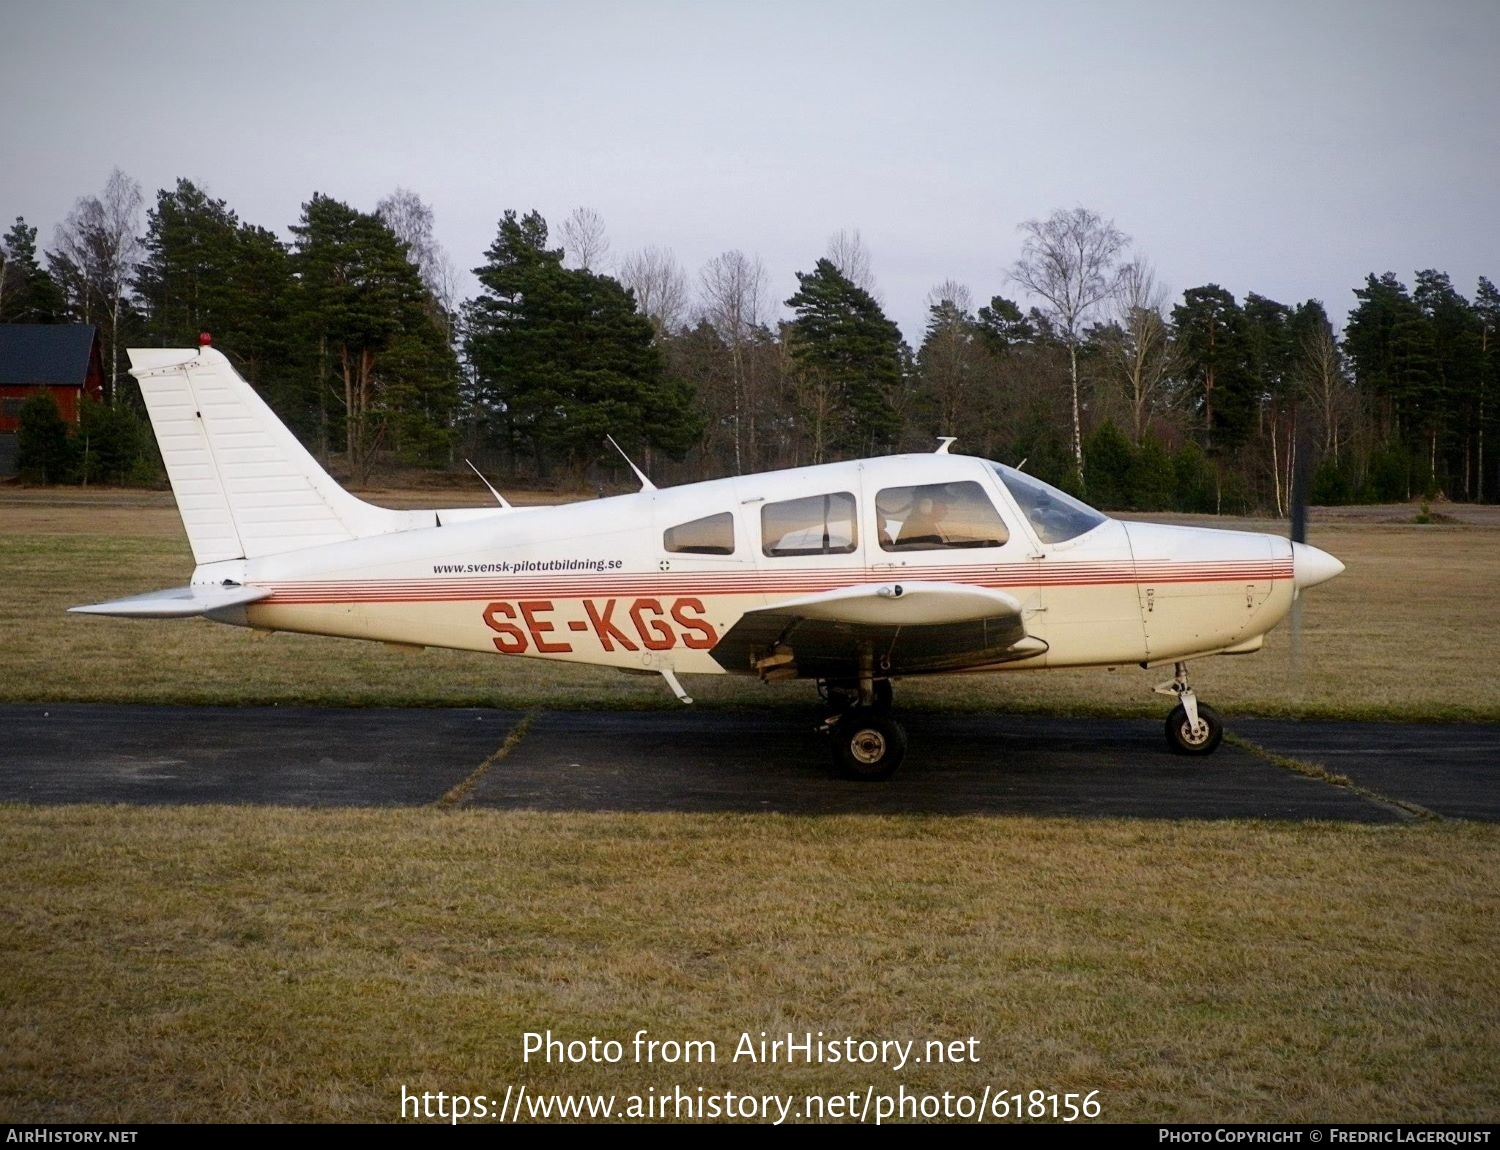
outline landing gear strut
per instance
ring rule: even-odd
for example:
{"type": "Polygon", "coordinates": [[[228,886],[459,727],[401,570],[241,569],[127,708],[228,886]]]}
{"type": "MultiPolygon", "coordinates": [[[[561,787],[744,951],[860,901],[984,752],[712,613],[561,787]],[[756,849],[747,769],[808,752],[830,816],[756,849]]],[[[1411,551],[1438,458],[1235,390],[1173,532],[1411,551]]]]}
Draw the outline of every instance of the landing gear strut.
{"type": "Polygon", "coordinates": [[[842,687],[819,684],[832,712],[820,728],[832,738],[835,763],[846,777],[861,781],[879,781],[889,778],[903,761],[907,746],[905,729],[890,715],[893,694],[889,678],[875,679],[873,654],[868,647],[860,652],[858,680],[853,693],[842,687]]]}
{"type": "Polygon", "coordinates": [[[1175,678],[1154,687],[1155,693],[1177,697],[1179,702],[1166,719],[1165,732],[1169,747],[1175,752],[1184,755],[1203,756],[1213,753],[1221,743],[1224,731],[1222,721],[1217,713],[1208,705],[1200,703],[1187,681],[1186,664],[1179,662],[1174,666],[1175,678]]]}

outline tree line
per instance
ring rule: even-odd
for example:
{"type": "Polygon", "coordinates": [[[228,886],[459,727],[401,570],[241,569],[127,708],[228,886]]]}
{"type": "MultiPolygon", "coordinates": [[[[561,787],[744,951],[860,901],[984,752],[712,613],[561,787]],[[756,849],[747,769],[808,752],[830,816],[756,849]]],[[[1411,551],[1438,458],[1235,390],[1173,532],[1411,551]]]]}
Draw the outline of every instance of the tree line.
{"type": "Polygon", "coordinates": [[[138,186],[117,171],[100,195],[80,198],[42,254],[35,229],[19,218],[0,242],[0,322],[94,322],[102,330],[107,411],[85,413],[85,427],[47,431],[52,473],[95,478],[140,479],[154,449],[121,360],[125,345],[192,346],[204,330],[311,450],[359,484],[388,466],[449,468],[469,460],[514,482],[580,486],[624,477],[607,435],[666,483],[932,447],[940,436],[958,436],[957,451],[1008,461],[1109,509],[1286,512],[1294,471],[1308,468],[1314,502],[1391,501],[1421,496],[1493,501],[1500,486],[1493,441],[1500,293],[1483,277],[1468,299],[1437,269],[1418,270],[1410,287],[1391,273],[1368,275],[1341,329],[1318,299],[1287,303],[1206,283],[1173,296],[1114,223],[1080,207],[1021,224],[1021,253],[982,304],[967,285],[945,280],[928,293],[926,327],[914,350],[886,314],[860,233],[839,231],[784,302],[771,299],[762,261],[738,249],[723,252],[690,277],[667,248],[648,248],[612,261],[603,220],[580,207],[554,231],[539,213],[505,210],[477,268],[478,295],[457,300],[452,262],[434,239],[431,208],[400,188],[367,212],[316,192],[283,239],[184,178],[146,207],[138,186]]]}

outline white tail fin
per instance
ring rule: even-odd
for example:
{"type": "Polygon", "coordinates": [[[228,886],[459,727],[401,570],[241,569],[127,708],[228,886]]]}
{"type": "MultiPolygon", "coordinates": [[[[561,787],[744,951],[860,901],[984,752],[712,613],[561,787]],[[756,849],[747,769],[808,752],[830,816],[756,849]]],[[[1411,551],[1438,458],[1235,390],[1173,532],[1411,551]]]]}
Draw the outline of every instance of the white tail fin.
{"type": "Polygon", "coordinates": [[[200,564],[236,558],[251,558],[436,524],[433,511],[398,511],[376,507],[351,496],[331,478],[217,350],[130,349],[132,372],[140,385],[195,559],[200,564]]]}

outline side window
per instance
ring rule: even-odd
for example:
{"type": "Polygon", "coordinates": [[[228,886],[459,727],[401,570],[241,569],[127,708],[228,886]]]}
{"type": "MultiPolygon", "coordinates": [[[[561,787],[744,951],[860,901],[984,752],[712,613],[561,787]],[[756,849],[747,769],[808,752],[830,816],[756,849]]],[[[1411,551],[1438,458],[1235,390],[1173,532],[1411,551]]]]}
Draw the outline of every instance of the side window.
{"type": "Polygon", "coordinates": [[[876,508],[880,545],[884,551],[926,550],[1001,546],[1008,540],[1008,530],[979,483],[966,481],[882,489],[877,495],[876,508]]]}
{"type": "Polygon", "coordinates": [[[762,509],[762,541],[764,554],[771,557],[853,553],[857,547],[856,504],[853,494],[840,492],[766,504],[762,509]]]}
{"type": "Polygon", "coordinates": [[[726,512],[713,515],[668,528],[664,533],[663,544],[666,551],[672,553],[715,555],[732,555],[735,548],[732,513],[726,512]]]}

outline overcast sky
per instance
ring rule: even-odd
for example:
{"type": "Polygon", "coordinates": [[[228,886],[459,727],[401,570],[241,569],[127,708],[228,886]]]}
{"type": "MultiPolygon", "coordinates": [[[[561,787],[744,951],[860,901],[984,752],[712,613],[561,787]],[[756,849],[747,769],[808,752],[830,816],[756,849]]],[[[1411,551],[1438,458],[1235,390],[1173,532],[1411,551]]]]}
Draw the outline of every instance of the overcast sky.
{"type": "Polygon", "coordinates": [[[188,176],[250,221],[285,234],[314,190],[368,210],[398,185],[417,191],[435,210],[438,237],[460,269],[478,265],[503,209],[539,209],[555,228],[579,204],[606,220],[614,259],[648,244],[670,247],[693,279],[706,259],[734,247],[763,259],[779,305],[841,227],[861,230],[887,310],[916,345],[932,285],[950,278],[970,285],[977,302],[1020,292],[1006,282],[1023,220],[1082,205],[1113,219],[1175,292],[1211,281],[1292,303],[1317,296],[1340,323],[1366,273],[1439,267],[1471,298],[1477,275],[1500,276],[1500,0],[965,3],[699,3],[301,2],[296,3],[0,0],[0,228],[20,213],[40,229],[43,247],[78,196],[98,193],[116,165],[153,193],[188,176]]]}

